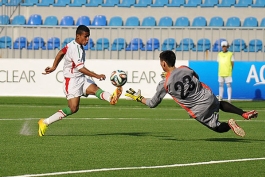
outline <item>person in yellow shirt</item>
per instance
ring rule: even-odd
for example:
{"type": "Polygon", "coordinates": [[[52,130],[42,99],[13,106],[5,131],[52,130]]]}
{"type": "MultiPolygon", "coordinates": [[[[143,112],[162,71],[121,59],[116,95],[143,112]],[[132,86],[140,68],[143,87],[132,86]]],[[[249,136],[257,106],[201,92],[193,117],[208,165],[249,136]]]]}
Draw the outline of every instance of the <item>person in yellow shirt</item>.
{"type": "Polygon", "coordinates": [[[218,53],[217,59],[218,63],[218,73],[219,91],[219,101],[221,101],[223,97],[224,87],[224,83],[226,83],[227,87],[228,102],[231,102],[232,93],[232,89],[231,85],[232,81],[232,72],[234,64],[234,60],[233,53],[229,51],[228,50],[228,42],[226,41],[222,41],[221,43],[222,51],[218,53]]]}

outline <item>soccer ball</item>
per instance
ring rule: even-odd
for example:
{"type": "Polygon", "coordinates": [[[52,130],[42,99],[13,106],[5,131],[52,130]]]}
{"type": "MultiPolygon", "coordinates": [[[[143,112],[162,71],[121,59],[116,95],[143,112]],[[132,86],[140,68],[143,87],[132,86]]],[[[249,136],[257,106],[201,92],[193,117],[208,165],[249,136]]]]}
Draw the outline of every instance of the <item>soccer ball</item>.
{"type": "Polygon", "coordinates": [[[113,85],[117,87],[122,86],[127,82],[127,75],[124,71],[120,70],[115,70],[117,71],[114,71],[111,73],[110,80],[113,85]]]}

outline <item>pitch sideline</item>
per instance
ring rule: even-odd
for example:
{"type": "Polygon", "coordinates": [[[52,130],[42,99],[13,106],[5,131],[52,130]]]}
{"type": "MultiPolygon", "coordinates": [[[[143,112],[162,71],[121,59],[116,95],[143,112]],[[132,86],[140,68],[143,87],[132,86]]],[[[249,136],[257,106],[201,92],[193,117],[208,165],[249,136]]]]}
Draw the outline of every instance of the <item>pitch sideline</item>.
{"type": "Polygon", "coordinates": [[[147,166],[133,167],[129,167],[111,168],[105,168],[97,169],[83,170],[73,171],[55,172],[50,173],[34,174],[29,174],[14,176],[8,176],[11,177],[30,177],[49,176],[59,175],[72,174],[77,174],[86,173],[99,172],[112,171],[131,170],[135,170],[154,169],[168,168],[179,167],[193,166],[206,165],[215,164],[226,163],[241,162],[248,161],[252,161],[265,160],[265,157],[260,157],[262,158],[250,158],[240,159],[224,160],[214,161],[200,162],[181,164],[162,165],[160,166],[147,166]]]}

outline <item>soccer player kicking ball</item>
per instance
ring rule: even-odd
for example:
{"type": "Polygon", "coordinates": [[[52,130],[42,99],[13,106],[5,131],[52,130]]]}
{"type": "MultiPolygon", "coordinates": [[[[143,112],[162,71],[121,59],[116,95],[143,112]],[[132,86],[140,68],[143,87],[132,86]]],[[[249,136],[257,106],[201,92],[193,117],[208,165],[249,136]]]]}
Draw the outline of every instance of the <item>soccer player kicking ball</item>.
{"type": "Polygon", "coordinates": [[[227,123],[219,121],[219,108],[223,111],[237,114],[248,120],[248,119],[255,118],[259,115],[255,110],[246,112],[225,101],[219,101],[208,86],[201,82],[200,83],[199,76],[192,69],[186,66],[182,66],[178,68],[175,67],[176,55],[171,51],[164,51],[160,53],[160,64],[163,70],[167,73],[162,81],[159,82],[155,95],[150,99],[144,98],[141,94],[137,94],[134,90],[130,88],[125,95],[152,108],[156,107],[162,100],[167,93],[183,108],[187,111],[190,116],[209,128],[219,133],[228,132],[231,128],[238,136],[244,137],[245,133],[243,129],[237,125],[234,119],[229,119],[227,123]]]}
{"type": "Polygon", "coordinates": [[[65,117],[77,112],[79,108],[80,97],[83,96],[94,95],[98,98],[109,102],[113,105],[116,104],[119,98],[122,93],[122,87],[117,87],[112,95],[108,92],[104,91],[97,86],[92,80],[86,78],[85,76],[93,77],[103,81],[107,77],[103,74],[97,74],[88,70],[84,65],[85,59],[85,52],[83,47],[88,43],[90,34],[90,29],[83,25],[79,25],[76,31],[76,38],[65,46],[64,48],[60,50],[56,56],[52,67],[47,67],[44,74],[48,74],[54,71],[57,67],[60,62],[63,58],[65,59],[64,64],[63,70],[64,80],[63,84],[64,92],[68,101],[68,106],[60,110],[48,118],[44,119],[40,119],[38,123],[39,125],[39,131],[38,129],[39,136],[44,136],[46,130],[49,125],[65,117]]]}

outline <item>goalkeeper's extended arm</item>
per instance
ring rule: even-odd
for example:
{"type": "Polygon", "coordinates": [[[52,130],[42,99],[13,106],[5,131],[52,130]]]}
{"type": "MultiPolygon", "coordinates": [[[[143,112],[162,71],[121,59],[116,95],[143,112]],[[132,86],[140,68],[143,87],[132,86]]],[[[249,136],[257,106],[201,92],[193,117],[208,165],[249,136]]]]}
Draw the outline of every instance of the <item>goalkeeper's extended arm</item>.
{"type": "Polygon", "coordinates": [[[129,97],[134,100],[138,102],[140,102],[144,104],[146,103],[146,99],[141,95],[141,92],[137,91],[139,92],[135,92],[131,87],[128,91],[127,89],[125,96],[129,97]]]}

